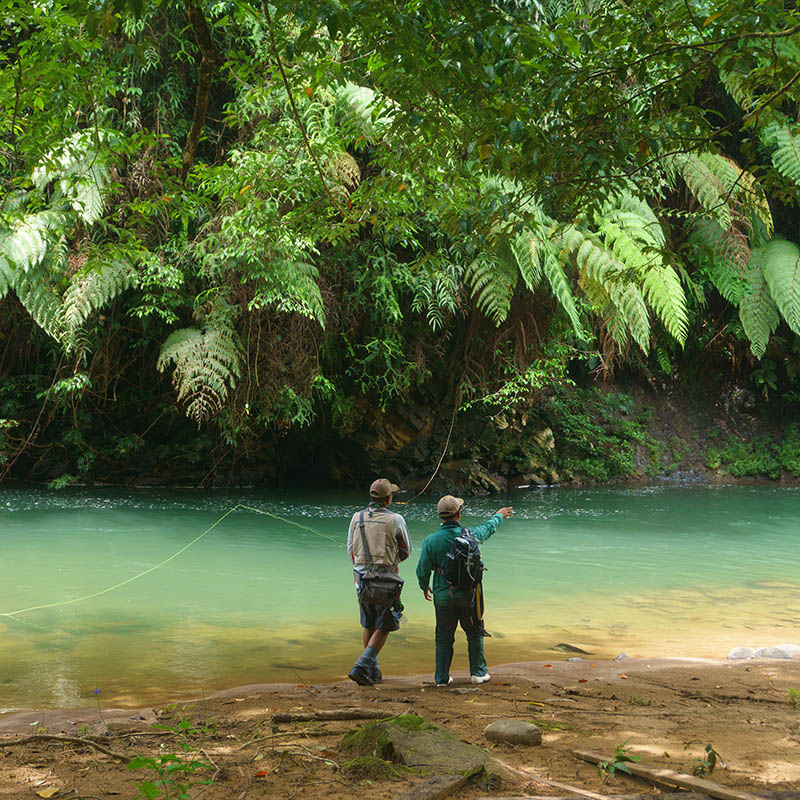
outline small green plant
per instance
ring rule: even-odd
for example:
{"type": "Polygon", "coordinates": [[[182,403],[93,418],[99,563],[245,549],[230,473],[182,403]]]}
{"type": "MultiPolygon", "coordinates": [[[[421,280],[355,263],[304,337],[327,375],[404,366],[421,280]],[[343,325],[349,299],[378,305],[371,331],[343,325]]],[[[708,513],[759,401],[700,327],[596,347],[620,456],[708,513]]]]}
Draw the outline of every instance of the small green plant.
{"type": "MultiPolygon", "coordinates": [[[[148,756],[136,755],[127,765],[129,770],[150,770],[153,774],[150,779],[138,780],[134,782],[138,790],[135,800],[154,800],[159,797],[165,800],[193,800],[190,790],[197,786],[209,786],[214,779],[195,779],[194,774],[201,770],[215,769],[213,765],[201,759],[205,736],[214,731],[213,724],[206,723],[196,726],[178,714],[178,721],[173,725],[153,725],[154,729],[172,732],[175,736],[180,754],[170,752],[157,756],[148,756]]],[[[112,733],[103,715],[99,699],[100,689],[96,688],[94,693],[100,718],[107,731],[112,733]]],[[[165,711],[177,710],[177,705],[165,707],[165,711]]]]}
{"type": "MultiPolygon", "coordinates": [[[[692,774],[698,777],[711,775],[718,761],[724,765],[723,760],[717,750],[716,751],[711,743],[706,743],[703,755],[699,756],[692,761],[692,774]]],[[[698,742],[698,740],[691,740],[685,744],[685,749],[698,742]]]]}
{"type": "Polygon", "coordinates": [[[793,708],[797,708],[798,702],[800,699],[800,690],[793,687],[790,687],[787,692],[787,698],[790,704],[793,708]]]}
{"type": "Polygon", "coordinates": [[[720,452],[714,447],[708,449],[705,455],[705,459],[704,459],[706,467],[712,470],[718,470],[721,466],[722,462],[720,452]]]}
{"type": "Polygon", "coordinates": [[[641,761],[641,757],[631,754],[626,741],[615,747],[612,759],[599,762],[597,766],[599,772],[604,778],[608,775],[614,774],[617,771],[621,771],[627,774],[632,774],[627,764],[641,761]]]}
{"type": "Polygon", "coordinates": [[[629,698],[629,703],[634,706],[650,706],[652,703],[652,699],[638,695],[634,695],[629,698]]]}

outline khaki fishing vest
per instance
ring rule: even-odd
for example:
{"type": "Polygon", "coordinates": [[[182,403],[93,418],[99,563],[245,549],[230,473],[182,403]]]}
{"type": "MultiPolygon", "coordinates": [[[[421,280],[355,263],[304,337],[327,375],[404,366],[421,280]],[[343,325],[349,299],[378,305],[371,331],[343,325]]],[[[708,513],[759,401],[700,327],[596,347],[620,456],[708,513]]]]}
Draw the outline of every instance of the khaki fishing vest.
{"type": "Polygon", "coordinates": [[[395,529],[394,512],[382,507],[377,509],[365,509],[363,514],[364,530],[371,561],[368,557],[364,547],[357,514],[352,541],[352,549],[354,565],[359,566],[385,566],[392,567],[396,566],[398,547],[395,535],[395,529]]]}

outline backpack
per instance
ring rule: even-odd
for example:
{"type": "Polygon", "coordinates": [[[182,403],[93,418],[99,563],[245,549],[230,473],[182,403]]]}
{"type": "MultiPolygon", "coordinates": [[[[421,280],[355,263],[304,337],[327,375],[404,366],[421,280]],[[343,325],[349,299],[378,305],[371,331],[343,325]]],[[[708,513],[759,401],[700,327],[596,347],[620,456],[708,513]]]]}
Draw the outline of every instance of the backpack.
{"type": "Polygon", "coordinates": [[[480,582],[485,568],[482,561],[477,539],[472,535],[470,529],[465,528],[453,541],[448,551],[445,555],[442,576],[453,589],[465,591],[472,591],[480,582]]]}

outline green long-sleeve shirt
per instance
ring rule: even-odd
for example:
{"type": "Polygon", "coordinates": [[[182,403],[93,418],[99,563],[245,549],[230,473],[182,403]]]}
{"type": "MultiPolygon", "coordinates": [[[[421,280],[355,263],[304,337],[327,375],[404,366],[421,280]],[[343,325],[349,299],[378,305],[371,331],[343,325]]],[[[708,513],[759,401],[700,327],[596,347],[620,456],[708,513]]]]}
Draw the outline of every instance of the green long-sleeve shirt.
{"type": "MultiPolygon", "coordinates": [[[[453,541],[461,532],[463,528],[460,522],[442,522],[439,529],[425,538],[416,570],[420,588],[424,591],[430,586],[430,575],[433,571],[433,591],[434,601],[444,603],[451,597],[460,597],[464,595],[464,591],[452,589],[441,574],[445,560],[445,555],[449,550],[453,541]]],[[[485,524],[470,529],[477,540],[481,543],[492,536],[504,519],[501,514],[494,514],[485,524]]]]}

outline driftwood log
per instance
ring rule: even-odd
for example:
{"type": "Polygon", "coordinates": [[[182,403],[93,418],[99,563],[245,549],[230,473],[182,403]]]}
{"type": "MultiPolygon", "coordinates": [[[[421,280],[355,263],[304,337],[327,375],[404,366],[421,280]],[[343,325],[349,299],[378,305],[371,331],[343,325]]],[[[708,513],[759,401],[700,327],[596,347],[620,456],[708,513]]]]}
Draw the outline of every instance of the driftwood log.
{"type": "MultiPolygon", "coordinates": [[[[701,793],[719,800],[762,800],[763,796],[726,787],[708,779],[696,777],[664,768],[654,768],[633,762],[625,762],[625,766],[631,775],[650,781],[656,785],[665,786],[671,788],[678,787],[701,793]]],[[[574,751],[574,755],[580,759],[592,763],[613,762],[613,757],[608,757],[588,751],[574,751]]]]}

